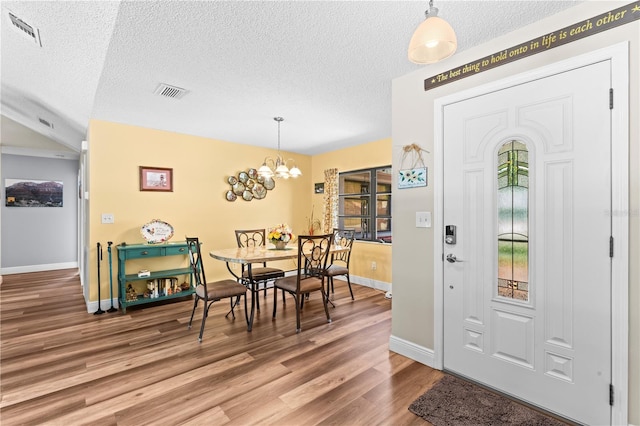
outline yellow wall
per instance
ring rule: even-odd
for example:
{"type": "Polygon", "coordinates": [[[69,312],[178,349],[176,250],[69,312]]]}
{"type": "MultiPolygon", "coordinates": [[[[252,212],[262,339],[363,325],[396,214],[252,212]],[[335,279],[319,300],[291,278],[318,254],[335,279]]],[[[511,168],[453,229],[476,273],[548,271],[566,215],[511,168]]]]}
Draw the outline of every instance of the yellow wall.
{"type": "MultiPolygon", "coordinates": [[[[391,164],[392,154],[392,142],[390,138],[316,155],[312,157],[312,180],[309,193],[313,193],[313,183],[324,182],[324,170],[331,168],[337,168],[339,172],[350,171],[373,167],[386,166],[391,164]]],[[[352,253],[350,267],[350,274],[365,279],[365,285],[367,279],[379,282],[391,284],[391,245],[371,242],[355,242],[352,253]],[[376,271],[371,269],[371,262],[377,263],[376,271]]],[[[323,194],[312,194],[312,201],[315,218],[322,218],[323,204],[323,194]]]]}
{"type": "MultiPolygon", "coordinates": [[[[229,187],[227,177],[260,165],[266,156],[272,156],[276,153],[270,149],[193,136],[96,120],[92,120],[89,129],[89,265],[96,265],[96,242],[103,244],[102,299],[108,299],[107,241],[112,241],[114,297],[117,293],[117,244],[144,243],[140,227],[154,218],[166,221],[174,227],[175,233],[171,241],[183,241],[185,236],[198,236],[203,243],[203,251],[236,246],[233,229],[266,228],[284,222],[291,226],[295,234],[306,233],[308,217],[315,205],[315,217],[320,219],[322,212],[322,195],[315,195],[313,182],[324,182],[324,169],[337,166],[341,171],[391,164],[391,140],[387,139],[312,157],[289,153],[283,154],[294,159],[304,173],[299,179],[277,180],[275,188],[261,200],[227,202],[224,196],[229,187]],[[173,168],[174,192],[155,192],[139,191],[139,166],[173,168]],[[115,219],[115,224],[101,224],[101,213],[112,213],[115,219]]],[[[391,245],[358,242],[352,257],[352,275],[387,283],[391,283],[391,245]],[[374,272],[369,266],[373,260],[378,264],[374,272]]],[[[204,266],[209,280],[228,278],[229,274],[223,263],[204,255],[204,266]]],[[[127,263],[129,274],[141,269],[152,269],[161,262],[157,259],[127,263]]],[[[97,270],[90,268],[90,301],[97,301],[97,270]]],[[[161,260],[172,267],[186,266],[186,260],[176,256],[161,260]]],[[[292,260],[273,264],[286,269],[296,268],[292,260]]]]}
{"type": "MultiPolygon", "coordinates": [[[[297,235],[306,228],[305,213],[311,211],[311,157],[302,155],[283,153],[295,160],[303,172],[303,176],[294,180],[277,180],[275,187],[261,200],[227,202],[224,195],[230,187],[226,181],[227,177],[260,165],[266,156],[272,156],[276,153],[270,149],[96,120],[92,120],[89,129],[89,235],[90,265],[96,265],[96,243],[101,241],[105,263],[107,258],[107,241],[134,243],[144,243],[140,227],[154,218],[169,222],[174,227],[175,233],[171,241],[183,241],[186,235],[199,237],[203,244],[203,251],[236,246],[233,229],[266,228],[284,222],[289,224],[297,235]],[[139,166],[145,166],[173,168],[174,192],[139,192],[139,166]],[[113,213],[115,224],[101,224],[101,213],[113,213]]],[[[204,266],[209,280],[227,278],[229,274],[223,263],[204,255],[204,266]]],[[[97,300],[97,270],[90,268],[90,301],[97,300]]],[[[113,247],[114,298],[117,293],[117,250],[113,247]]],[[[103,263],[102,275],[102,298],[107,299],[104,282],[108,279],[108,264],[103,263]]],[[[133,273],[139,269],[153,267],[153,263],[132,263],[128,272],[133,273]]],[[[290,269],[295,266],[290,262],[282,262],[279,266],[290,269]]],[[[171,261],[181,262],[179,257],[173,257],[171,261]]]]}

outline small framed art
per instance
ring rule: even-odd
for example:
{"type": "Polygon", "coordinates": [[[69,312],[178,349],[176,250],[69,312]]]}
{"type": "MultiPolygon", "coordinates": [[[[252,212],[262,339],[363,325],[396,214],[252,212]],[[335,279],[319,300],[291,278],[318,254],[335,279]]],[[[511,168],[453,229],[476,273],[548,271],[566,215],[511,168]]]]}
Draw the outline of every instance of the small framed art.
{"type": "Polygon", "coordinates": [[[173,169],[171,168],[150,167],[144,166],[139,166],[140,176],[140,191],[158,191],[173,192],[173,169]]]}

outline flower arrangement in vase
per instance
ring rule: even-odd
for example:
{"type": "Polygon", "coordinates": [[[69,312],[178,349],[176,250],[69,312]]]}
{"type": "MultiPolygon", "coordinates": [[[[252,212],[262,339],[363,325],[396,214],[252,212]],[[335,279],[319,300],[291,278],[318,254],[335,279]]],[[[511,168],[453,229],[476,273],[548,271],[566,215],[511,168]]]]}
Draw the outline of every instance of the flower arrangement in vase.
{"type": "Polygon", "coordinates": [[[270,229],[267,238],[271,243],[275,245],[276,249],[284,250],[288,242],[293,239],[293,234],[290,227],[286,224],[280,224],[270,229]]]}

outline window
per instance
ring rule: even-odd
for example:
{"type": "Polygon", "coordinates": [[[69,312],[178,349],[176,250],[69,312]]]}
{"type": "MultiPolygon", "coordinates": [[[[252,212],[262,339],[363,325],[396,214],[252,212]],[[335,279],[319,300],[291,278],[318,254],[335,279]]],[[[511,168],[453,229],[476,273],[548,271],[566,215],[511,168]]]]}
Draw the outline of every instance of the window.
{"type": "Polygon", "coordinates": [[[339,178],[339,228],[356,229],[356,239],[388,243],[392,243],[391,214],[391,198],[392,170],[390,166],[340,173],[339,178]]]}
{"type": "Polygon", "coordinates": [[[517,141],[512,141],[503,145],[498,154],[498,168],[497,172],[498,188],[498,237],[498,296],[524,301],[529,301],[528,257],[529,251],[529,230],[528,222],[529,208],[528,204],[529,178],[528,150],[525,144],[517,141]]]}

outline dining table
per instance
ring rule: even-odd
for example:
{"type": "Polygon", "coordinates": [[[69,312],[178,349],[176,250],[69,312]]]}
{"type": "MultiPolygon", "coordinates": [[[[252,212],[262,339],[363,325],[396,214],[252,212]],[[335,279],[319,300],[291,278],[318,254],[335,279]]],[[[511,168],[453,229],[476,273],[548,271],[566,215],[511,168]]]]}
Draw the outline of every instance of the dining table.
{"type": "MultiPolygon", "coordinates": [[[[298,246],[297,243],[282,249],[271,248],[268,246],[257,246],[228,248],[211,250],[209,254],[212,258],[226,262],[226,266],[228,270],[238,282],[247,283],[251,288],[251,304],[248,327],[248,331],[252,330],[256,307],[257,287],[258,283],[253,280],[252,271],[252,264],[259,264],[261,267],[263,262],[270,262],[298,258],[298,246]],[[245,265],[247,273],[248,279],[245,279],[234,271],[231,264],[238,264],[245,265]]],[[[349,247],[337,245],[330,246],[330,253],[338,253],[348,251],[349,247]]]]}

